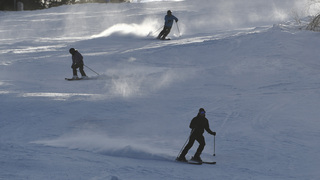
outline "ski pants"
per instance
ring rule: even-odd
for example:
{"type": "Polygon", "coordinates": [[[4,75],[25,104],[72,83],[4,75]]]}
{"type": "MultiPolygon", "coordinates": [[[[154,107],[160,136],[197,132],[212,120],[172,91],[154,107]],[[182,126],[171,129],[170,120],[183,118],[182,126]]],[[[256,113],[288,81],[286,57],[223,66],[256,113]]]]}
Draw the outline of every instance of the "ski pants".
{"type": "Polygon", "coordinates": [[[83,66],[85,65],[81,64],[75,64],[71,66],[73,70],[73,75],[76,76],[77,76],[77,68],[79,68],[79,70],[82,76],[86,76],[85,71],[84,73],[83,66]]]}
{"type": "Polygon", "coordinates": [[[193,145],[196,140],[199,144],[199,145],[196,152],[194,156],[197,157],[199,157],[201,154],[206,144],[205,145],[205,140],[203,135],[202,134],[198,135],[191,134],[191,136],[190,136],[188,144],[186,145],[180,156],[182,157],[186,157],[185,156],[193,145]]]}
{"type": "Polygon", "coordinates": [[[167,27],[165,25],[163,29],[158,36],[158,39],[160,39],[164,40],[168,34],[169,34],[172,27],[167,27]]]}

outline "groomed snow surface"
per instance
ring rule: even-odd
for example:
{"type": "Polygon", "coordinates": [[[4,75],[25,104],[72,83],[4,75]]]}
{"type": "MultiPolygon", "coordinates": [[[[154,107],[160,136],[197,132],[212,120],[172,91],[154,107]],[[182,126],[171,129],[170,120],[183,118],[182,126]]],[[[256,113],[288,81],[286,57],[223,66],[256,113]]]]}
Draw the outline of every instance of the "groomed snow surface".
{"type": "MultiPolygon", "coordinates": [[[[272,1],[256,0],[237,1],[207,0],[198,1],[187,0],[183,1],[145,1],[117,4],[91,4],[71,5],[36,11],[10,12],[0,12],[0,180],[30,179],[35,180],[152,180],[176,179],[204,180],[209,179],[232,180],[313,180],[320,179],[320,110],[320,63],[319,58],[320,34],[303,29],[316,7],[309,7],[307,1],[295,0],[272,1]],[[206,109],[211,129],[217,132],[214,157],[214,137],[205,133],[206,145],[201,158],[210,161],[218,161],[216,165],[205,165],[198,166],[178,163],[174,161],[190,133],[189,124],[201,106],[206,109]],[[65,81],[64,77],[72,77],[71,57],[68,51],[71,47],[77,48],[84,57],[85,64],[101,76],[85,67],[86,74],[95,79],[78,81],[65,81]],[[175,23],[169,35],[172,41],[160,41],[155,39],[163,24],[164,15],[169,8],[180,21],[175,23]],[[295,21],[292,14],[301,15],[301,24],[295,21]]],[[[187,159],[193,155],[198,145],[197,142],[188,154],[187,159]]]]}

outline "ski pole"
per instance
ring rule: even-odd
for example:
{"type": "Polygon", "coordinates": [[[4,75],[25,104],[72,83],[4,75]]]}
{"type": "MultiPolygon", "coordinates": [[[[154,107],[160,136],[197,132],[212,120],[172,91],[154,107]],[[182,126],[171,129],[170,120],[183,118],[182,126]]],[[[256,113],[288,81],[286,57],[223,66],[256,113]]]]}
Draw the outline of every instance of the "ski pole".
{"type": "Polygon", "coordinates": [[[179,157],[186,145],[192,134],[194,130],[195,129],[193,129],[190,134],[183,146],[180,151],[177,157],[179,157]]]}
{"type": "Polygon", "coordinates": [[[100,76],[100,74],[88,67],[89,66],[83,65],[95,73],[100,76]]]}
{"type": "Polygon", "coordinates": [[[178,32],[179,34],[179,38],[181,35],[177,21],[176,23],[178,32]]]}
{"type": "Polygon", "coordinates": [[[156,33],[164,27],[162,25],[158,30],[153,33],[156,33]]]}
{"type": "Polygon", "coordinates": [[[215,156],[215,135],[214,138],[214,151],[213,156],[215,156]]]}
{"type": "Polygon", "coordinates": [[[159,30],[163,28],[163,26],[161,27],[157,30],[154,32],[150,32],[147,36],[153,35],[159,31],[159,30]]]}

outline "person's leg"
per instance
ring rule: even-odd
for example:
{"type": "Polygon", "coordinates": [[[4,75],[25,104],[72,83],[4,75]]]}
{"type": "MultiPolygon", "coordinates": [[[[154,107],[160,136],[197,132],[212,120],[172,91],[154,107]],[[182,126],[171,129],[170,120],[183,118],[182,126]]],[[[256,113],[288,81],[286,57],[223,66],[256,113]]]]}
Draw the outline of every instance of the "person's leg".
{"type": "Polygon", "coordinates": [[[170,32],[171,28],[170,27],[166,27],[163,35],[161,39],[164,40],[166,37],[170,32]]]}
{"type": "Polygon", "coordinates": [[[196,158],[200,158],[200,156],[206,144],[205,145],[205,140],[203,135],[200,136],[196,138],[197,142],[199,142],[199,146],[194,156],[196,158]]]}
{"type": "Polygon", "coordinates": [[[75,65],[72,66],[73,72],[73,77],[77,77],[77,66],[75,65]]]}
{"type": "Polygon", "coordinates": [[[79,66],[79,69],[82,76],[86,76],[86,75],[83,69],[83,64],[79,66]]]}
{"type": "Polygon", "coordinates": [[[161,37],[165,32],[165,26],[163,29],[159,34],[157,38],[157,39],[161,39],[161,37]]]}
{"type": "Polygon", "coordinates": [[[188,143],[183,150],[179,157],[180,158],[185,158],[186,155],[193,145],[195,141],[196,140],[194,136],[191,135],[189,139],[189,142],[188,143]]]}

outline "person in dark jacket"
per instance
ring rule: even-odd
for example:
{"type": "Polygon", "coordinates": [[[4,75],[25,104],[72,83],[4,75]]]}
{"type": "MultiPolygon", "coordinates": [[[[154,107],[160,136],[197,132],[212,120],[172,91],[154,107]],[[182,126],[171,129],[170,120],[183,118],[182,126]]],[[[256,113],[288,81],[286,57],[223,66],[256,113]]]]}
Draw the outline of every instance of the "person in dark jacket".
{"type": "Polygon", "coordinates": [[[74,48],[70,48],[69,51],[71,55],[72,53],[72,63],[71,67],[73,70],[73,79],[78,79],[77,70],[79,68],[82,78],[87,78],[86,74],[83,69],[84,64],[83,60],[83,56],[75,49],[74,48]]]}
{"type": "Polygon", "coordinates": [[[158,39],[164,40],[168,34],[169,34],[173,24],[174,19],[177,23],[178,22],[178,18],[177,18],[174,16],[173,16],[171,11],[169,10],[168,9],[167,14],[164,19],[165,19],[165,24],[163,29],[160,33],[157,38],[158,39]]]}
{"type": "Polygon", "coordinates": [[[189,127],[192,129],[188,144],[185,147],[180,155],[177,159],[179,161],[187,161],[185,157],[189,150],[193,145],[196,140],[199,144],[199,146],[195,154],[192,158],[191,160],[197,161],[198,162],[202,162],[202,160],[200,157],[201,154],[205,146],[205,140],[203,134],[205,129],[209,134],[216,136],[216,132],[211,131],[210,127],[209,129],[209,124],[208,120],[205,116],[206,111],[202,108],[200,108],[199,111],[198,115],[192,119],[192,120],[189,127]]]}

